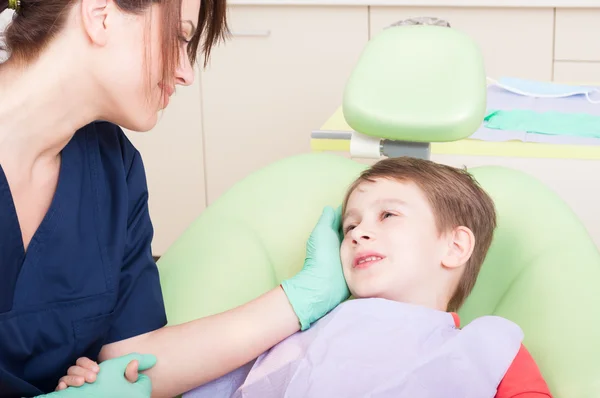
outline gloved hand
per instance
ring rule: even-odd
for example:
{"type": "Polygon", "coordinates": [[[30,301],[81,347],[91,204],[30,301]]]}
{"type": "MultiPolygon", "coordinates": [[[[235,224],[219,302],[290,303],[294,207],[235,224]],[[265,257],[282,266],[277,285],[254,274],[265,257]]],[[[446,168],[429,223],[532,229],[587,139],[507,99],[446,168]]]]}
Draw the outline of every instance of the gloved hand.
{"type": "Polygon", "coordinates": [[[129,398],[150,398],[152,389],[151,381],[147,375],[139,374],[138,380],[134,383],[129,382],[125,377],[125,370],[128,364],[134,360],[138,360],[139,364],[138,370],[141,371],[152,368],[156,363],[156,357],[152,355],[129,354],[129,355],[111,359],[103,362],[99,365],[100,369],[96,380],[92,383],[87,383],[79,387],[71,387],[45,395],[38,396],[37,398],[118,398],[126,397],[129,398]]]}
{"type": "Polygon", "coordinates": [[[307,330],[311,324],[326,314],[347,298],[350,294],[343,273],[340,255],[340,247],[342,238],[341,225],[341,206],[336,210],[327,205],[324,210],[309,238],[307,244],[306,256],[303,269],[293,277],[282,282],[282,286],[300,322],[301,330],[307,330]]]}

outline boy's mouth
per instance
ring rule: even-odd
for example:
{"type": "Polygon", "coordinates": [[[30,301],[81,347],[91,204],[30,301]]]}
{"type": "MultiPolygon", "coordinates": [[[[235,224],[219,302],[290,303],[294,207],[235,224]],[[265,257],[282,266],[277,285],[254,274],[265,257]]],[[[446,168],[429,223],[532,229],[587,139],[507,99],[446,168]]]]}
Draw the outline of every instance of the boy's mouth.
{"type": "Polygon", "coordinates": [[[367,253],[358,254],[355,258],[353,264],[355,268],[365,268],[370,266],[377,262],[381,261],[385,257],[378,253],[371,252],[367,253]]]}

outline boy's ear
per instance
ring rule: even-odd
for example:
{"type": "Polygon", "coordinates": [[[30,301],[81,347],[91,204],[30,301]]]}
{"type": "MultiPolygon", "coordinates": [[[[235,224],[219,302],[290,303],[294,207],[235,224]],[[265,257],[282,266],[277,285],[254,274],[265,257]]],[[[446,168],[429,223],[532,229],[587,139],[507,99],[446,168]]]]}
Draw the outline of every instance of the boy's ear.
{"type": "Polygon", "coordinates": [[[475,243],[475,239],[474,235],[470,229],[463,226],[458,226],[447,234],[448,249],[442,260],[442,265],[447,268],[455,268],[463,266],[469,259],[473,251],[475,243]]]}

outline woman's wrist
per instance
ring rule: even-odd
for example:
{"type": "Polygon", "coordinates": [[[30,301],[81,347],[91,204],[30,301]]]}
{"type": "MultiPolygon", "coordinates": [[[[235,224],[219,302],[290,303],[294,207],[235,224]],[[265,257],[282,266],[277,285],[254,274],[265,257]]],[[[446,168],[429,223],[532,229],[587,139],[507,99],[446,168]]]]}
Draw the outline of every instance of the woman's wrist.
{"type": "Polygon", "coordinates": [[[291,332],[290,334],[293,334],[301,329],[301,323],[298,315],[295,310],[284,289],[282,283],[275,289],[274,295],[280,298],[281,304],[281,308],[280,313],[282,321],[284,322],[291,332]]]}

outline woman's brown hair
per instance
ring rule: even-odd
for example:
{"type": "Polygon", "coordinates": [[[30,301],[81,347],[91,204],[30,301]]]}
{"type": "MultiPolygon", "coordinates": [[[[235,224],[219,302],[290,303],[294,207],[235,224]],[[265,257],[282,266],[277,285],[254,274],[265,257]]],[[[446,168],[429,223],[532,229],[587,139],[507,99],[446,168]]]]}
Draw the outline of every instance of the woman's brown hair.
{"type": "MultiPolygon", "coordinates": [[[[3,35],[5,43],[0,49],[10,53],[10,57],[22,62],[29,62],[35,59],[48,44],[62,29],[67,15],[76,0],[21,0],[16,14],[3,35]]],[[[172,77],[179,62],[179,48],[181,9],[181,0],[114,0],[116,5],[124,11],[131,13],[141,13],[154,3],[159,3],[163,5],[162,25],[162,44],[163,79],[168,80],[172,77]]],[[[195,62],[200,47],[204,55],[204,66],[208,63],[211,50],[225,35],[227,31],[226,12],[226,0],[201,0],[200,10],[197,29],[187,49],[191,63],[195,62]]],[[[9,8],[9,0],[0,0],[0,13],[9,8]]]]}

